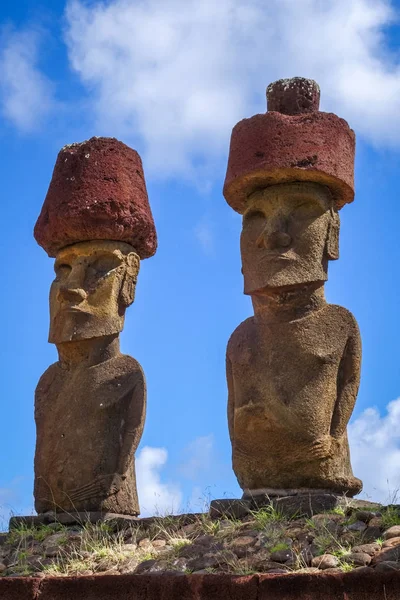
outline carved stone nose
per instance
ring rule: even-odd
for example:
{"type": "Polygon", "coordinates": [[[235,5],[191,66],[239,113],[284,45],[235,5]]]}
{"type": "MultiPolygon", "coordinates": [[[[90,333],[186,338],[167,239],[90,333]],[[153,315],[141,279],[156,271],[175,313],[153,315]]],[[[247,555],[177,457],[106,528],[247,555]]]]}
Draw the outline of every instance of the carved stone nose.
{"type": "Polygon", "coordinates": [[[59,291],[59,298],[63,300],[68,302],[79,303],[86,299],[87,293],[81,288],[75,288],[61,287],[59,291]]]}
{"type": "Polygon", "coordinates": [[[272,249],[277,248],[285,248],[291,245],[292,240],[291,236],[287,233],[282,231],[275,231],[271,233],[268,233],[264,230],[257,240],[257,246],[260,248],[268,248],[272,249]]]}
{"type": "Polygon", "coordinates": [[[287,247],[291,244],[292,240],[291,236],[287,233],[285,232],[277,231],[273,233],[272,233],[269,239],[270,241],[270,245],[273,247],[287,247]]]}

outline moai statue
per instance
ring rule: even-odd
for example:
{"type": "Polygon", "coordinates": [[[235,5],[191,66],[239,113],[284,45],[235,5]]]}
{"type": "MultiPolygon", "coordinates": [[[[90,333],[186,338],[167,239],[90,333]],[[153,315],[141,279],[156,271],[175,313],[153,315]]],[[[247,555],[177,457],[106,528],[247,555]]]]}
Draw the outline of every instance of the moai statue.
{"type": "Polygon", "coordinates": [[[319,88],[315,81],[299,78],[274,82],[267,89],[268,112],[241,121],[233,128],[224,192],[224,196],[231,207],[243,215],[240,247],[244,280],[244,293],[251,296],[255,315],[242,323],[231,336],[227,349],[228,415],[234,470],[245,497],[274,496],[319,492],[352,496],[361,491],[362,482],[353,476],[346,428],[354,407],[359,386],[361,351],[359,330],[353,315],[343,307],[326,303],[323,286],[327,278],[328,261],[338,259],[339,221],[338,210],[354,199],[353,179],[355,136],[346,121],[330,113],[319,112],[319,88]]]}
{"type": "Polygon", "coordinates": [[[152,256],[156,250],[156,233],[147,195],[142,163],[137,152],[113,138],[93,138],[82,143],[65,146],[59,153],[47,195],[35,228],[35,238],[51,257],[55,257],[55,276],[50,293],[50,326],[49,341],[57,346],[59,360],[48,368],[38,383],[35,399],[35,417],[37,432],[34,493],[36,511],[41,514],[50,511],[80,513],[94,511],[136,516],[139,512],[135,473],[134,455],[141,437],[145,421],[146,389],[144,373],[136,360],[119,352],[119,333],[123,330],[125,310],[134,300],[136,283],[141,259],[152,256]]]}

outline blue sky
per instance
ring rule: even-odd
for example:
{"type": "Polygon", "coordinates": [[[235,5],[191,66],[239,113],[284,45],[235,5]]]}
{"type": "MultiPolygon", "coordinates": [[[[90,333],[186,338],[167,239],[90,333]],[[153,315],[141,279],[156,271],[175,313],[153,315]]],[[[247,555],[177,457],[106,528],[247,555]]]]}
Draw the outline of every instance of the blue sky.
{"type": "Polygon", "coordinates": [[[135,304],[129,309],[121,348],[142,362],[148,382],[148,414],[138,458],[139,496],[145,513],[184,508],[199,509],[205,497],[237,496],[240,492],[231,468],[226,416],[225,347],[232,330],[251,313],[250,301],[242,294],[239,248],[240,217],[225,204],[222,194],[231,127],[240,119],[265,110],[265,87],[274,79],[299,75],[317,79],[322,89],[322,108],[346,118],[357,133],[356,200],[341,212],[341,258],[330,266],[327,299],[350,309],[359,321],[363,342],[362,383],[350,430],[354,473],[364,479],[366,496],[384,501],[400,487],[400,351],[398,223],[400,219],[398,188],[400,132],[400,63],[398,51],[400,3],[381,0],[273,0],[269,1],[212,0],[114,0],[104,3],[25,0],[0,9],[0,38],[1,246],[3,293],[1,297],[2,331],[0,521],[12,510],[20,514],[32,511],[33,459],[34,448],[33,393],[40,375],[56,357],[55,348],[48,344],[48,292],[53,273],[52,262],[31,236],[60,146],[96,135],[113,135],[137,149],[142,155],[159,241],[157,256],[142,262],[135,304]]]}

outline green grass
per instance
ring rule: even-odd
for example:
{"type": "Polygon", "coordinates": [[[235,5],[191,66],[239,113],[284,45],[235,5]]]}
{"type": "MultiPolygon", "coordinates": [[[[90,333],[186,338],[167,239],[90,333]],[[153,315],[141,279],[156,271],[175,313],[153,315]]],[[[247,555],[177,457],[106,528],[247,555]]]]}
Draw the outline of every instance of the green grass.
{"type": "Polygon", "coordinates": [[[391,528],[389,527],[400,525],[400,514],[399,510],[393,507],[389,506],[386,510],[382,512],[382,523],[385,528],[391,528]]]}
{"type": "Polygon", "coordinates": [[[12,528],[9,534],[8,539],[8,543],[13,544],[17,544],[27,539],[27,538],[31,538],[37,542],[41,542],[49,536],[55,533],[59,533],[66,530],[66,527],[60,524],[53,527],[50,527],[46,525],[42,525],[39,527],[33,527],[22,523],[16,527],[12,528]]]}
{"type": "Polygon", "coordinates": [[[287,517],[284,515],[271,504],[254,511],[251,511],[251,514],[254,519],[256,529],[262,530],[267,528],[271,523],[281,523],[287,520],[287,517]]]}

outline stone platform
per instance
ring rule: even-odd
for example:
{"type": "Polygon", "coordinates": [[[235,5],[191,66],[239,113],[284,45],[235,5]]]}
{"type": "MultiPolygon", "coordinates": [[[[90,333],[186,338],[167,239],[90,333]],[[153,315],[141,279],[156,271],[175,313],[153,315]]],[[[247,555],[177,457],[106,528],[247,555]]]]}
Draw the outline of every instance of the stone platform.
{"type": "Polygon", "coordinates": [[[263,575],[241,576],[217,575],[132,575],[120,576],[106,575],[54,578],[0,578],[0,599],[6,600],[171,600],[258,600],[398,600],[400,595],[400,572],[378,573],[369,573],[361,569],[351,573],[307,575],[263,575]]]}
{"type": "Polygon", "coordinates": [[[211,501],[210,508],[210,518],[219,518],[224,517],[240,519],[254,511],[266,506],[273,507],[276,511],[289,518],[311,517],[316,514],[340,508],[345,511],[354,509],[379,510],[380,504],[362,500],[356,500],[340,495],[311,490],[306,492],[294,491],[290,493],[286,490],[261,491],[256,494],[244,494],[242,499],[219,499],[211,501]]]}
{"type": "MultiPolygon", "coordinates": [[[[48,512],[39,515],[19,516],[11,517],[9,523],[9,530],[16,529],[22,526],[39,528],[44,525],[57,524],[67,526],[79,525],[83,526],[89,523],[95,524],[102,523],[109,523],[113,525],[116,530],[121,529],[131,528],[136,526],[145,529],[151,526],[154,522],[159,521],[160,517],[150,517],[144,518],[107,512],[73,512],[69,513],[61,512],[48,512]]],[[[171,523],[176,522],[185,525],[195,522],[199,518],[199,513],[191,513],[183,515],[172,515],[168,517],[171,523]]]]}

